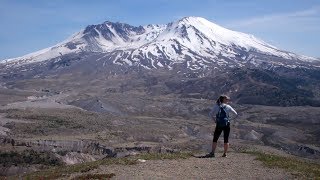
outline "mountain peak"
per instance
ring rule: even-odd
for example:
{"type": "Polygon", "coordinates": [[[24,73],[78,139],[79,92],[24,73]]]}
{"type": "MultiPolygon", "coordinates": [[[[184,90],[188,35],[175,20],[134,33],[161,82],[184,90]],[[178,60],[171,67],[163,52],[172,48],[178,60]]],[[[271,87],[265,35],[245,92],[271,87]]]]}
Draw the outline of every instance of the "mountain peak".
{"type": "Polygon", "coordinates": [[[190,17],[184,17],[181,19],[177,21],[180,23],[184,23],[196,26],[200,24],[206,26],[213,28],[217,28],[225,30],[232,31],[227,29],[219,25],[202,17],[192,16],[188,16],[190,17]]]}
{"type": "Polygon", "coordinates": [[[194,16],[188,16],[184,17],[178,20],[181,21],[205,21],[203,20],[207,21],[208,21],[208,20],[202,17],[194,16]]]}
{"type": "MultiPolygon", "coordinates": [[[[36,62],[52,59],[66,54],[84,52],[113,53],[114,57],[114,63],[131,65],[140,63],[140,60],[149,63],[146,67],[151,68],[163,67],[170,64],[186,62],[191,60],[194,65],[189,63],[187,67],[192,66],[199,68],[207,67],[209,62],[217,63],[222,59],[226,59],[229,61],[234,61],[235,66],[243,66],[249,61],[258,67],[258,64],[273,59],[283,59],[295,61],[313,61],[315,59],[280,50],[256,38],[252,35],[234,31],[227,29],[201,17],[189,16],[164,25],[151,24],[144,26],[133,26],[126,23],[106,21],[102,24],[90,25],[71,38],[64,41],[55,46],[22,57],[6,60],[9,62],[19,62],[11,64],[20,64],[36,62]]],[[[220,65],[225,63],[218,63],[220,65]]],[[[265,63],[270,64],[270,62],[265,63]]]]}
{"type": "Polygon", "coordinates": [[[181,21],[185,21],[194,20],[198,20],[202,18],[203,19],[205,18],[194,16],[187,16],[185,17],[184,17],[178,20],[181,21]]]}

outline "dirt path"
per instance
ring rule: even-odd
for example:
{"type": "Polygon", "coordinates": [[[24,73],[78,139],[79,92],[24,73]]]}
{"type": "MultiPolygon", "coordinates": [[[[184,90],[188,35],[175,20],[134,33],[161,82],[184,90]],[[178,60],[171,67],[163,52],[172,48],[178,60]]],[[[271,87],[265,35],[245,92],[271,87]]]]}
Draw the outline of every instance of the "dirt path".
{"type": "Polygon", "coordinates": [[[195,158],[172,160],[152,160],[137,164],[138,165],[129,165],[125,166],[121,165],[103,166],[89,173],[96,173],[100,174],[105,173],[114,173],[116,176],[112,179],[292,179],[293,177],[287,172],[283,170],[264,167],[260,161],[255,160],[254,156],[248,154],[236,153],[230,153],[227,158],[220,157],[203,159],[195,158]]]}

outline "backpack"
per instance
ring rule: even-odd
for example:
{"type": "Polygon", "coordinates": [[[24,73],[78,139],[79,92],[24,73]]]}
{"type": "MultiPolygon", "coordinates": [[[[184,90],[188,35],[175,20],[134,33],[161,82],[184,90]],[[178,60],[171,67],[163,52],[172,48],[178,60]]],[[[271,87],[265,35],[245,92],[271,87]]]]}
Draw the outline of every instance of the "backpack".
{"type": "Polygon", "coordinates": [[[216,122],[217,126],[222,128],[227,126],[229,122],[229,118],[226,111],[223,106],[220,106],[220,108],[217,114],[216,115],[216,122]]]}

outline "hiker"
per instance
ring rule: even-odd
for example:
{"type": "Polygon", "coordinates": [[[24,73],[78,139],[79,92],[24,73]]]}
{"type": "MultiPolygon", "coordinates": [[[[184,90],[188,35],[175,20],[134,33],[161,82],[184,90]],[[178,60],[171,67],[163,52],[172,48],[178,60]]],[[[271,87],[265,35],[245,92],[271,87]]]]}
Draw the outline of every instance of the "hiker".
{"type": "Polygon", "coordinates": [[[207,153],[206,157],[215,157],[215,151],[219,137],[223,130],[224,138],[224,152],[222,156],[223,157],[227,157],[227,152],[229,147],[228,138],[229,140],[230,128],[230,115],[229,117],[230,112],[238,116],[237,112],[227,103],[231,100],[230,99],[227,95],[222,95],[217,99],[216,103],[210,112],[209,115],[216,123],[216,128],[215,128],[213,140],[212,145],[212,150],[208,155],[207,153]]]}

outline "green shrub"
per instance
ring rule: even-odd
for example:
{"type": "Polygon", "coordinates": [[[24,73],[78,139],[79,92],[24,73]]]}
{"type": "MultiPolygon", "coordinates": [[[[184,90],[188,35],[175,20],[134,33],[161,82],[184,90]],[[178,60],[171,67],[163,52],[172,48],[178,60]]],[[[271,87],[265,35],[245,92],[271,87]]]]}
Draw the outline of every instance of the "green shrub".
{"type": "Polygon", "coordinates": [[[250,151],[248,152],[244,152],[247,153],[252,154],[256,156],[259,161],[263,162],[263,164],[269,167],[276,167],[286,169],[288,170],[294,174],[300,177],[307,178],[313,178],[320,179],[320,164],[315,163],[296,159],[296,158],[283,157],[281,156],[269,154],[253,151],[254,152],[250,151]]]}
{"type": "Polygon", "coordinates": [[[98,179],[109,179],[115,176],[115,174],[113,173],[109,174],[88,174],[80,175],[72,179],[73,180],[83,180],[98,179]]]}
{"type": "MultiPolygon", "coordinates": [[[[64,166],[57,167],[42,171],[35,172],[25,175],[24,178],[29,179],[52,179],[68,177],[72,174],[75,173],[84,173],[88,172],[97,168],[101,165],[111,165],[115,164],[120,165],[132,165],[137,164],[137,160],[140,159],[152,160],[173,159],[185,159],[192,156],[191,155],[190,153],[148,153],[146,154],[140,154],[140,155],[121,158],[108,158],[92,162],[88,162],[79,164],[64,166]]],[[[84,175],[80,177],[85,177],[85,175],[84,175]]],[[[92,177],[90,176],[90,178],[94,178],[92,177]]]]}
{"type": "Polygon", "coordinates": [[[52,166],[62,165],[62,162],[51,153],[49,152],[39,152],[32,150],[25,150],[19,153],[14,151],[6,152],[1,152],[0,150],[0,164],[5,165],[3,166],[21,165],[40,164],[52,166]]]}

